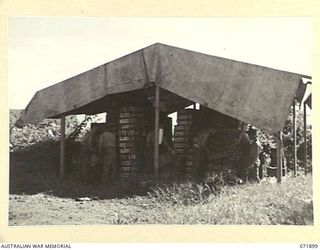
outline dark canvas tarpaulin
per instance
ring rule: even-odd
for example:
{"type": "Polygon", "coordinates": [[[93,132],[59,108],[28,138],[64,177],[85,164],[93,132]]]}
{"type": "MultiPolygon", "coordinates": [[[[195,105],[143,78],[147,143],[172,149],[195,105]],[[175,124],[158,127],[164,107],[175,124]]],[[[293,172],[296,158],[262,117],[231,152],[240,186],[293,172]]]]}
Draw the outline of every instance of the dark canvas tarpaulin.
{"type": "Polygon", "coordinates": [[[63,113],[71,111],[96,100],[100,99],[109,94],[125,92],[143,88],[147,81],[145,69],[141,50],[137,52],[95,68],[59,83],[39,91],[35,95],[30,102],[25,110],[25,115],[21,118],[25,122],[36,122],[49,117],[53,117],[63,113]]]}
{"type": "Polygon", "coordinates": [[[158,69],[159,73],[159,86],[210,108],[219,112],[256,126],[270,132],[276,132],[281,130],[285,122],[296,91],[301,79],[301,75],[259,66],[193,52],[164,45],[159,45],[158,56],[160,57],[158,69]]]}
{"type": "Polygon", "coordinates": [[[276,132],[282,129],[300,81],[301,75],[217,57],[207,55],[161,44],[155,44],[93,69],[37,92],[29,104],[22,119],[26,122],[35,122],[49,117],[53,117],[73,110],[109,95],[150,87],[153,83],[161,88],[229,116],[254,125],[269,132],[276,132]]]}

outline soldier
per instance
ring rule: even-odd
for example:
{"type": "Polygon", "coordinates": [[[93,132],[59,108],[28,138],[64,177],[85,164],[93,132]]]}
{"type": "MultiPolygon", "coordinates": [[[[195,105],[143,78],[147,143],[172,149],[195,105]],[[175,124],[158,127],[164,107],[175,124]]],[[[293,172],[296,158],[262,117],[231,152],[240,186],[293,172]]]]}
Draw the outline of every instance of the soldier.
{"type": "Polygon", "coordinates": [[[208,154],[207,143],[209,138],[211,134],[215,134],[216,130],[212,128],[207,128],[202,131],[194,138],[193,149],[193,154],[194,168],[195,176],[201,179],[204,178],[207,171],[208,160],[207,159],[208,154]]]}
{"type": "Polygon", "coordinates": [[[245,182],[249,180],[252,181],[260,181],[258,167],[259,169],[259,158],[258,158],[261,145],[257,142],[257,133],[256,129],[251,126],[246,134],[246,132],[241,132],[240,144],[241,150],[241,155],[239,160],[239,164],[236,163],[236,164],[238,168],[238,177],[242,179],[245,182]]]}
{"type": "Polygon", "coordinates": [[[250,140],[247,133],[245,131],[241,131],[240,134],[239,144],[240,148],[240,157],[238,162],[234,162],[235,166],[235,168],[237,171],[237,175],[244,183],[247,179],[248,168],[249,164],[248,161],[248,157],[250,150],[250,140]]]}
{"type": "Polygon", "coordinates": [[[99,138],[99,152],[100,158],[102,161],[102,182],[107,183],[108,181],[112,181],[115,179],[116,175],[116,148],[115,135],[107,129],[102,133],[99,138]]]}
{"type": "Polygon", "coordinates": [[[97,127],[92,127],[90,131],[86,133],[81,143],[82,144],[81,155],[82,158],[81,163],[81,167],[80,176],[83,182],[84,182],[88,183],[93,181],[93,177],[95,173],[98,163],[98,131],[97,127]]]}
{"type": "Polygon", "coordinates": [[[266,167],[269,162],[270,164],[270,150],[267,145],[263,145],[260,149],[261,149],[261,152],[259,154],[259,159],[260,163],[259,168],[259,178],[260,180],[264,178],[266,176],[267,172],[267,167],[266,167]]]}
{"type": "MultiPolygon", "coordinates": [[[[171,162],[170,152],[171,150],[170,144],[167,140],[164,129],[165,125],[165,124],[161,123],[159,126],[159,162],[160,168],[165,166],[167,163],[171,162]]],[[[148,134],[146,140],[146,145],[145,166],[145,172],[149,174],[152,174],[154,170],[153,168],[154,164],[154,139],[155,135],[154,130],[151,130],[148,134]]]]}
{"type": "Polygon", "coordinates": [[[201,152],[199,140],[200,134],[199,132],[193,139],[192,152],[193,162],[193,166],[194,176],[197,178],[201,179],[203,176],[201,169],[200,169],[203,165],[202,161],[203,159],[201,156],[201,152]]]}
{"type": "Polygon", "coordinates": [[[259,154],[261,146],[259,142],[257,140],[257,131],[255,128],[251,127],[250,126],[248,133],[248,134],[250,141],[249,159],[248,174],[248,180],[251,181],[260,181],[259,174],[259,165],[260,163],[259,158],[259,154]]]}

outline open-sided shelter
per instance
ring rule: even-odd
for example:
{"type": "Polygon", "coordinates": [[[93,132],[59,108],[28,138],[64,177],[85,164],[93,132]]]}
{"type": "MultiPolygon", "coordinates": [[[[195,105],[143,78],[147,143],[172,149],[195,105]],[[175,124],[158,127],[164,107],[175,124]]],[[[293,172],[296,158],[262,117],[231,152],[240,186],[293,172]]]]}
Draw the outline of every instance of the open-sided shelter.
{"type": "MultiPolygon", "coordinates": [[[[58,118],[73,114],[94,114],[111,110],[125,101],[136,101],[145,100],[153,105],[155,109],[155,132],[159,126],[159,111],[170,113],[193,103],[198,103],[203,106],[244,122],[249,123],[267,132],[276,133],[282,130],[297,91],[301,86],[301,79],[308,76],[283,71],[191,51],[157,43],[63,81],[47,88],[41,90],[36,93],[26,108],[24,115],[20,118],[24,122],[36,122],[46,118],[58,118]]],[[[155,154],[159,151],[155,142],[155,154]]],[[[159,138],[156,132],[154,137],[159,138]]]]}

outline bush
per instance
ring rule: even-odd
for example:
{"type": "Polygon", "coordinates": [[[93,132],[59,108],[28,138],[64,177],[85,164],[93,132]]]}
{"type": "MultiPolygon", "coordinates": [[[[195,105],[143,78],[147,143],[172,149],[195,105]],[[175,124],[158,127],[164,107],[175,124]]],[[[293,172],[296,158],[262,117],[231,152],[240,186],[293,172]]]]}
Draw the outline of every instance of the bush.
{"type": "MultiPolygon", "coordinates": [[[[9,126],[10,130],[10,151],[24,150],[30,146],[40,142],[49,141],[59,141],[61,132],[60,119],[46,119],[36,124],[25,124],[18,126],[15,124],[23,112],[23,110],[10,110],[10,122],[9,126]]],[[[71,144],[75,141],[80,141],[83,137],[88,127],[89,123],[94,121],[98,118],[95,116],[86,116],[84,120],[80,124],[76,116],[68,116],[66,119],[66,135],[67,139],[71,144]]]]}
{"type": "MultiPolygon", "coordinates": [[[[287,163],[288,169],[292,169],[293,165],[294,151],[293,124],[293,113],[291,109],[287,118],[283,132],[283,149],[285,158],[287,163]]],[[[303,115],[301,111],[297,107],[296,122],[296,139],[297,145],[296,143],[297,148],[298,166],[303,164],[304,141],[303,122],[303,115]]],[[[264,154],[266,158],[270,158],[271,148],[276,148],[277,146],[276,140],[274,136],[264,132],[258,129],[258,140],[262,147],[261,154],[264,154]]],[[[308,156],[308,165],[311,169],[312,161],[311,162],[312,155],[312,130],[310,125],[307,129],[307,134],[308,156]]]]}

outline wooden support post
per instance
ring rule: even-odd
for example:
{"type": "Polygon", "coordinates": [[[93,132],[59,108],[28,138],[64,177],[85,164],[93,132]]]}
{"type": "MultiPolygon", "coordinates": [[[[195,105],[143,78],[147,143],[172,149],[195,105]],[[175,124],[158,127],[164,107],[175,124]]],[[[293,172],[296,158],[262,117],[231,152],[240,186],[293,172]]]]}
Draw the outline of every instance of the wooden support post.
{"type": "Polygon", "coordinates": [[[159,135],[160,121],[159,117],[160,111],[160,91],[158,86],[155,86],[155,103],[154,107],[155,111],[155,117],[154,132],[155,130],[154,137],[154,175],[156,179],[158,179],[159,173],[159,135]]]}
{"type": "Polygon", "coordinates": [[[297,176],[297,144],[296,127],[296,98],[294,98],[293,105],[293,135],[294,151],[294,157],[293,161],[294,159],[293,165],[294,163],[294,176],[297,176]]]}
{"type": "Polygon", "coordinates": [[[60,178],[64,178],[65,176],[65,115],[62,115],[60,121],[61,119],[61,127],[60,144],[60,178]]]}
{"type": "Polygon", "coordinates": [[[307,145],[307,124],[306,107],[307,105],[304,101],[303,108],[303,112],[304,112],[303,116],[304,120],[303,118],[304,124],[304,165],[305,175],[307,175],[307,148],[308,150],[307,145]]]}
{"type": "Polygon", "coordinates": [[[282,135],[282,131],[281,131],[276,135],[277,139],[277,182],[280,183],[281,183],[282,179],[282,171],[283,173],[282,166],[282,135]]]}

